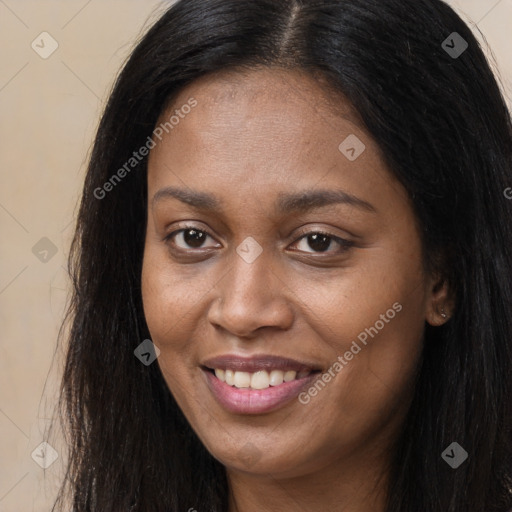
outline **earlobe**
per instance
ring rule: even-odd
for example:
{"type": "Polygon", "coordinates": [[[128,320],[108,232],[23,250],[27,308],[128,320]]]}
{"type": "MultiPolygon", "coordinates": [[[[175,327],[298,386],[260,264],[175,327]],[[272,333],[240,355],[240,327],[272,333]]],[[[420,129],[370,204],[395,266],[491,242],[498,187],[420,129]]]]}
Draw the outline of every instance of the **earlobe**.
{"type": "Polygon", "coordinates": [[[431,288],[428,300],[426,315],[426,321],[433,326],[440,326],[449,321],[453,313],[454,307],[454,301],[447,282],[445,279],[439,279],[431,288]]]}
{"type": "Polygon", "coordinates": [[[450,319],[451,315],[446,312],[444,307],[441,306],[436,309],[429,309],[426,320],[429,324],[435,327],[443,325],[450,319]]]}

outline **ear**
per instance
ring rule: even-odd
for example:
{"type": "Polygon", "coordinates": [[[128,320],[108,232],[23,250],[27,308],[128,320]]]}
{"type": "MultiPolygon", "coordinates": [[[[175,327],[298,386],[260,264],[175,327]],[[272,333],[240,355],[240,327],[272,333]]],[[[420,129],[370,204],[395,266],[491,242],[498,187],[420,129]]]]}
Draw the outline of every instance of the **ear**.
{"type": "Polygon", "coordinates": [[[455,307],[455,304],[453,296],[446,279],[438,275],[437,275],[429,279],[427,293],[426,321],[433,326],[440,326],[448,322],[452,315],[455,307]]]}

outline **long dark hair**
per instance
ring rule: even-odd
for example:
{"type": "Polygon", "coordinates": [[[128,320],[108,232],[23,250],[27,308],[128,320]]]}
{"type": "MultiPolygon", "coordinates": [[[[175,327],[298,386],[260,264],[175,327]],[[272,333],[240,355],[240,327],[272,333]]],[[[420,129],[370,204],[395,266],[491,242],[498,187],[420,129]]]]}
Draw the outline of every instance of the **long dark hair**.
{"type": "Polygon", "coordinates": [[[387,512],[507,512],[512,506],[512,202],[504,191],[512,186],[512,132],[510,115],[488,63],[474,35],[454,11],[440,0],[183,0],[171,6],[139,42],[116,81],[98,129],[87,172],[69,263],[73,284],[69,341],[60,402],[68,431],[69,459],[66,478],[54,510],[70,495],[74,512],[98,511],[227,511],[229,491],[224,467],[207,452],[187,422],[168,389],[157,364],[142,366],[133,351],[149,334],[143,313],[141,294],[141,272],[147,213],[146,159],[102,198],[96,194],[148,139],[164,107],[186,85],[208,73],[228,69],[249,70],[258,66],[295,68],[323,78],[352,103],[381,149],[387,163],[410,195],[422,233],[426,265],[444,274],[453,292],[456,306],[451,319],[442,327],[425,327],[425,343],[414,400],[394,450],[387,512]],[[454,471],[440,455],[454,441],[468,451],[468,460],[454,471]],[[454,32],[469,44],[460,56],[453,53],[464,47],[454,32]]]}

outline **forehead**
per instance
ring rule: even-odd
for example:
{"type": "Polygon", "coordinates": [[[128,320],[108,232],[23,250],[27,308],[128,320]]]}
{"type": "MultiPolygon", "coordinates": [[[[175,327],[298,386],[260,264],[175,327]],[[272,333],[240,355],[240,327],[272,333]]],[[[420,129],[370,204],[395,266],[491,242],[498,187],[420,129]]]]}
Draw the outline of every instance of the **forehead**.
{"type": "MultiPolygon", "coordinates": [[[[338,159],[338,146],[348,135],[358,133],[378,152],[378,148],[363,131],[356,112],[340,93],[333,91],[322,76],[314,77],[298,70],[286,70],[279,68],[260,68],[252,70],[225,71],[202,77],[185,87],[162,113],[156,125],[161,126],[193,99],[197,104],[193,111],[180,119],[174,116],[176,124],[150,154],[150,164],[155,158],[166,159],[171,150],[181,154],[186,147],[189,159],[208,157],[213,164],[236,154],[236,161],[251,157],[252,163],[263,158],[293,161],[298,159],[303,161],[307,154],[318,158],[325,148],[338,159]]],[[[317,163],[322,166],[323,157],[317,163]]],[[[180,158],[176,155],[174,163],[180,158]]]]}
{"type": "Polygon", "coordinates": [[[177,108],[191,96],[200,98],[202,107],[206,109],[237,102],[254,108],[277,101],[282,102],[282,109],[289,105],[302,109],[345,116],[353,122],[359,122],[357,113],[341,93],[334,88],[323,75],[318,72],[311,74],[299,69],[287,69],[276,67],[259,67],[251,69],[235,69],[223,70],[203,76],[190,84],[181,91],[166,110],[177,108]]]}
{"type": "Polygon", "coordinates": [[[348,194],[363,197],[374,189],[382,193],[395,180],[384,164],[379,147],[362,127],[356,111],[339,93],[333,92],[322,77],[313,77],[297,70],[263,68],[244,72],[232,71],[205,76],[185,87],[162,114],[158,123],[163,123],[193,99],[198,104],[185,116],[182,111],[178,124],[151,150],[148,169],[148,192],[153,196],[161,187],[178,186],[213,193],[236,206],[234,196],[250,201],[276,200],[281,193],[316,188],[345,190],[348,194]],[[356,161],[349,161],[340,151],[339,146],[346,138],[354,136],[364,143],[365,150],[356,161]]]}

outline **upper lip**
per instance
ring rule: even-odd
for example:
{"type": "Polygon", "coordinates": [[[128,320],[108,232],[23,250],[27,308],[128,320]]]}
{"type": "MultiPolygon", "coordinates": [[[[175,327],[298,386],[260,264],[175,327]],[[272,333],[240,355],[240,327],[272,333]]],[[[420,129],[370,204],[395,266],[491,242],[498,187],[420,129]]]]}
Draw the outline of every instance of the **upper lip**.
{"type": "Polygon", "coordinates": [[[320,370],[320,366],[313,364],[299,361],[289,358],[272,355],[254,355],[249,357],[245,357],[231,354],[227,354],[208,359],[203,361],[202,365],[207,368],[212,369],[229,369],[235,371],[243,371],[253,373],[262,370],[276,370],[288,371],[292,370],[297,372],[306,371],[313,371],[320,370]]]}

